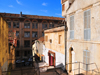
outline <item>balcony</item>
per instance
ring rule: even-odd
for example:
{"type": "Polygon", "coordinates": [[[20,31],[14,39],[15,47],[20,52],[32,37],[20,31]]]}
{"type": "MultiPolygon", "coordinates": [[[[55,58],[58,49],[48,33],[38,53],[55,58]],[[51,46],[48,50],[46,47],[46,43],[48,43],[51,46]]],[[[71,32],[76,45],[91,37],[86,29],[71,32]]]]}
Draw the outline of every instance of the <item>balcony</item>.
{"type": "Polygon", "coordinates": [[[68,0],[61,0],[61,4],[62,4],[68,0]]]}

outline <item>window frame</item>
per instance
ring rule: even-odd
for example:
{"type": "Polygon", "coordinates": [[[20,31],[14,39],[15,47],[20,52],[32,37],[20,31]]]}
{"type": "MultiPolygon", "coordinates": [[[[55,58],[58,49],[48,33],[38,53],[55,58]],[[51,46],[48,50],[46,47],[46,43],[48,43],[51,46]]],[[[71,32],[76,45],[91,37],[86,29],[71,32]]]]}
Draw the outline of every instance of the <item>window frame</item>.
{"type": "Polygon", "coordinates": [[[38,36],[38,32],[34,31],[32,31],[32,38],[37,38],[38,36]],[[33,33],[35,33],[35,37],[33,37],[33,33]],[[37,36],[36,37],[36,35],[37,35],[37,36]]]}
{"type": "Polygon", "coordinates": [[[30,22],[24,22],[24,28],[27,28],[30,29],[30,22]],[[29,25],[28,24],[29,24],[29,25]],[[25,27],[26,26],[26,27],[25,27]],[[29,27],[28,27],[29,26],[29,27]]]}
{"type": "Polygon", "coordinates": [[[75,28],[74,19],[74,15],[72,15],[70,16],[70,39],[73,40],[74,39],[74,29],[75,29],[74,26],[75,28]],[[73,30],[71,30],[71,17],[73,17],[73,30]],[[73,34],[73,35],[71,35],[72,32],[73,34]],[[72,38],[71,36],[72,36],[73,36],[72,38]]]}
{"type": "Polygon", "coordinates": [[[29,38],[30,36],[30,31],[24,31],[24,36],[25,38],[29,38]],[[29,37],[25,37],[25,33],[29,33],[29,37]]]}
{"type": "Polygon", "coordinates": [[[24,40],[24,46],[25,48],[29,48],[30,46],[30,41],[31,40],[24,40]],[[25,43],[27,41],[29,42],[29,43],[26,47],[25,43]],[[29,45],[29,46],[28,47],[28,45],[29,45]]]}
{"type": "Polygon", "coordinates": [[[61,42],[62,35],[58,35],[58,43],[60,46],[61,42]]]}
{"type": "Polygon", "coordinates": [[[84,40],[86,41],[90,41],[91,40],[91,10],[89,9],[88,9],[84,11],[84,20],[83,18],[84,22],[84,40]],[[90,28],[85,28],[85,19],[86,15],[85,17],[85,12],[87,12],[90,11],[90,16],[89,14],[90,18],[90,27],[89,25],[90,28]],[[88,30],[88,32],[90,32],[89,36],[87,37],[90,37],[89,39],[86,39],[85,35],[85,31],[88,30]]]}
{"type": "Polygon", "coordinates": [[[18,21],[13,21],[13,28],[21,28],[20,27],[20,22],[18,21]],[[14,26],[15,23],[15,27],[14,26]],[[17,27],[17,26],[18,26],[19,27],[17,27]]]}
{"type": "MultiPolygon", "coordinates": [[[[84,70],[87,70],[86,67],[87,65],[85,65],[90,63],[90,51],[89,50],[83,50],[83,62],[84,64],[83,64],[83,68],[84,70]],[[86,53],[84,54],[84,52],[86,53]],[[89,55],[88,55],[89,52],[89,55]],[[84,61],[85,61],[85,64],[84,61]],[[85,54],[87,54],[85,55],[85,54]],[[85,58],[85,59],[84,59],[85,58]],[[87,62],[88,61],[88,62],[87,62]]],[[[89,70],[89,66],[88,66],[88,70],[89,70]]]]}

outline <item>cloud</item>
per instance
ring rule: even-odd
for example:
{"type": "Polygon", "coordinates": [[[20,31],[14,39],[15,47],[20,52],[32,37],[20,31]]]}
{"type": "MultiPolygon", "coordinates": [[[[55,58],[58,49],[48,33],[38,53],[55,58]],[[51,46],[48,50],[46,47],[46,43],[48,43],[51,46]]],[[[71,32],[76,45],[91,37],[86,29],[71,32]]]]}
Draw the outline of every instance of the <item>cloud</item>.
{"type": "Polygon", "coordinates": [[[39,10],[46,13],[47,13],[48,10],[39,10]]]}
{"type": "Polygon", "coordinates": [[[15,6],[12,5],[10,5],[8,6],[13,8],[15,6]]]}
{"type": "Polygon", "coordinates": [[[61,16],[62,14],[55,13],[55,15],[57,15],[61,16]]]}
{"type": "Polygon", "coordinates": [[[22,5],[22,3],[17,0],[15,1],[20,5],[22,5]]]}
{"type": "Polygon", "coordinates": [[[45,3],[42,3],[43,6],[47,6],[47,3],[43,2],[45,3]]]}

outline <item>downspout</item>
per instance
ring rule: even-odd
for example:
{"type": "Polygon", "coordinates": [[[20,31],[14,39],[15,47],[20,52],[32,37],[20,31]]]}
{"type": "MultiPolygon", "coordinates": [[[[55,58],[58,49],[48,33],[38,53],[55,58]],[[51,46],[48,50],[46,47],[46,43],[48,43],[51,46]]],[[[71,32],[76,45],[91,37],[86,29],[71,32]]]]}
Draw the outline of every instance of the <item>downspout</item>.
{"type": "MultiPolygon", "coordinates": [[[[67,72],[68,66],[67,64],[66,66],[67,60],[67,24],[65,19],[63,22],[65,27],[64,31],[65,35],[65,71],[67,74],[68,75],[68,70],[67,72]],[[66,67],[67,65],[67,69],[66,67]]],[[[65,16],[65,18],[66,18],[66,17],[65,16]]]]}

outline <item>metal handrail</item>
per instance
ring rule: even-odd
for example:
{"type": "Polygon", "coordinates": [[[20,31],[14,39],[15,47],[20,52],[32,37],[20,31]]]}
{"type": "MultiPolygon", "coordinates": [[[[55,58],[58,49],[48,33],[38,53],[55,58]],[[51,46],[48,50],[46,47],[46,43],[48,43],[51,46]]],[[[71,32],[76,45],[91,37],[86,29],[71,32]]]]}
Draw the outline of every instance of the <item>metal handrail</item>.
{"type": "MultiPolygon", "coordinates": [[[[80,69],[83,70],[84,70],[84,69],[80,68],[80,63],[82,64],[89,65],[95,64],[96,68],[98,71],[92,70],[90,70],[86,69],[88,71],[96,72],[96,73],[100,74],[99,70],[96,64],[97,63],[91,63],[87,64],[82,62],[73,62],[74,63],[68,63],[65,65],[72,64],[79,64],[79,68],[75,69],[71,69],[74,70],[72,71],[79,70],[79,75],[80,73],[80,69]]],[[[68,69],[68,71],[69,71],[69,70],[68,69]]]]}

